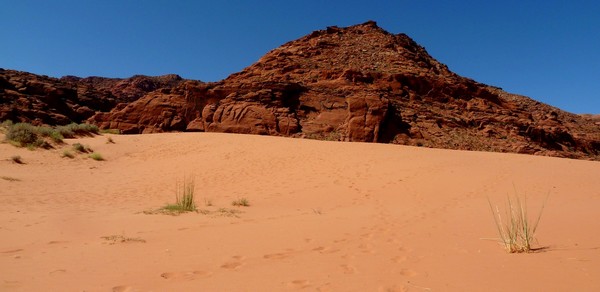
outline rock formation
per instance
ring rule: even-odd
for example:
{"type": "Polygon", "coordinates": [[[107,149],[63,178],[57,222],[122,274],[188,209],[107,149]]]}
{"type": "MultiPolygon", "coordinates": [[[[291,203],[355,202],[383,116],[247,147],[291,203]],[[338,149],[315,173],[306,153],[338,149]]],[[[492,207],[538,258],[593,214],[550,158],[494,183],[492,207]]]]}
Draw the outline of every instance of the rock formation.
{"type": "Polygon", "coordinates": [[[0,118],[27,119],[45,123],[87,119],[103,128],[119,128],[125,133],[145,133],[171,131],[202,131],[275,135],[345,141],[378,142],[455,149],[510,152],[600,160],[600,126],[597,117],[571,114],[522,96],[511,94],[457,75],[429,55],[426,50],[404,34],[391,34],[370,22],[345,28],[329,27],[283,45],[269,52],[254,64],[220,82],[206,83],[182,79],[175,75],[156,77],[135,76],[129,79],[84,78],[66,77],[55,79],[7,70],[0,72],[0,96],[14,104],[29,104],[25,106],[12,106],[3,101],[0,118]],[[52,111],[44,110],[44,105],[52,105],[52,111]]]}
{"type": "Polygon", "coordinates": [[[11,70],[0,69],[0,120],[9,120],[53,125],[74,122],[80,123],[86,120],[98,112],[107,112],[113,110],[118,104],[132,102],[152,91],[166,87],[171,87],[183,82],[182,78],[176,75],[167,75],[158,77],[136,76],[125,79],[94,77],[82,78],[71,76],[67,76],[60,79],[23,72],[11,70]]]}

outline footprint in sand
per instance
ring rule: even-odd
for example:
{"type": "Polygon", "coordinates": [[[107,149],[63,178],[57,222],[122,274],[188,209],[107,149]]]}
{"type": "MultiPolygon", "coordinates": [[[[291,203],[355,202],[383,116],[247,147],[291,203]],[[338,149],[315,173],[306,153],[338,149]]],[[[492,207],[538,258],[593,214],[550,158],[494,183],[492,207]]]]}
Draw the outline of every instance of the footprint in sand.
{"type": "Polygon", "coordinates": [[[393,285],[395,286],[387,287],[381,286],[376,290],[379,292],[400,292],[413,291],[408,288],[408,287],[393,285]]]}
{"type": "MultiPolygon", "coordinates": [[[[393,245],[397,245],[401,243],[401,241],[395,238],[389,238],[385,241],[388,243],[393,245]]],[[[395,236],[395,234],[392,234],[392,236],[395,236]]]]}
{"type": "Polygon", "coordinates": [[[204,278],[211,276],[212,274],[211,272],[201,271],[192,271],[190,272],[166,272],[161,274],[161,277],[168,280],[176,280],[174,281],[183,280],[193,280],[197,279],[204,278]]]}
{"type": "Polygon", "coordinates": [[[16,253],[24,250],[22,249],[14,249],[12,250],[0,251],[0,253],[16,253]]]}
{"type": "Polygon", "coordinates": [[[361,235],[361,238],[367,239],[368,240],[373,238],[374,237],[374,233],[370,232],[371,233],[366,233],[361,235]]]}
{"type": "Polygon", "coordinates": [[[244,265],[243,260],[246,258],[243,256],[233,256],[231,261],[229,261],[220,266],[222,268],[230,270],[235,270],[239,268],[244,265]]]}
{"type": "Polygon", "coordinates": [[[129,292],[134,291],[133,287],[124,285],[119,285],[121,286],[116,286],[112,288],[112,291],[115,292],[129,292]]]}
{"type": "Polygon", "coordinates": [[[291,257],[291,254],[289,253],[276,253],[272,254],[267,254],[263,256],[263,258],[268,259],[274,259],[279,260],[291,257]]]}
{"type": "Polygon", "coordinates": [[[398,256],[391,258],[391,261],[397,264],[405,262],[407,259],[407,257],[405,256],[398,256]]]}
{"type": "Polygon", "coordinates": [[[222,265],[221,264],[221,268],[232,270],[234,270],[242,266],[244,264],[240,262],[228,262],[222,265]]]}
{"type": "Polygon", "coordinates": [[[343,270],[345,274],[355,274],[357,273],[357,269],[353,266],[348,264],[344,264],[340,266],[343,270]]]}
{"type": "Polygon", "coordinates": [[[328,254],[335,253],[339,251],[339,249],[337,249],[330,247],[326,247],[320,246],[318,247],[313,249],[313,251],[317,251],[323,254],[328,254]]]}
{"type": "Polygon", "coordinates": [[[3,285],[0,286],[2,288],[16,288],[22,286],[21,282],[17,281],[5,280],[3,281],[3,285]]]}
{"type": "Polygon", "coordinates": [[[64,269],[56,269],[58,270],[54,270],[48,273],[51,275],[54,275],[66,273],[67,271],[64,269]]]}
{"type": "Polygon", "coordinates": [[[310,281],[306,280],[295,280],[290,282],[288,284],[289,288],[302,289],[310,287],[310,281]]]}
{"type": "Polygon", "coordinates": [[[362,253],[374,254],[375,252],[375,251],[372,244],[365,243],[367,244],[362,244],[358,246],[362,253]]]}
{"type": "Polygon", "coordinates": [[[410,269],[404,269],[400,271],[400,275],[408,277],[413,277],[419,274],[415,271],[410,269]]]}

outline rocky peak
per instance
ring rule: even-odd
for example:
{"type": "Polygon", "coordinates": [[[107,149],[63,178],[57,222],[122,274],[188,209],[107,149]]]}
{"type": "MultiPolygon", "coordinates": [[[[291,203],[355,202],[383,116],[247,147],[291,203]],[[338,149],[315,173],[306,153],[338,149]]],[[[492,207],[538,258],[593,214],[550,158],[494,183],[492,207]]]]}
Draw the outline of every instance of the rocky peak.
{"type": "Polygon", "coordinates": [[[103,128],[119,128],[125,133],[146,133],[172,131],[203,131],[273,135],[343,141],[378,142],[441,148],[520,153],[600,160],[600,124],[597,117],[574,115],[523,96],[515,95],[455,74],[428,54],[426,50],[405,34],[393,34],[385,31],[372,21],[348,27],[328,27],[287,43],[269,52],[255,63],[219,82],[207,83],[181,79],[177,74],[156,77],[138,76],[126,79],[64,77],[59,80],[10,70],[0,71],[0,118],[13,117],[23,120],[36,118],[46,123],[85,118],[103,128]]]}
{"type": "Polygon", "coordinates": [[[237,74],[233,74],[230,78],[237,79],[244,79],[250,82],[267,78],[271,79],[275,76],[286,82],[298,82],[306,84],[343,77],[344,72],[355,72],[350,75],[363,75],[365,81],[372,81],[385,75],[404,74],[420,75],[425,76],[442,74],[449,77],[455,77],[445,66],[434,59],[420,46],[405,34],[393,35],[382,29],[373,21],[370,21],[365,23],[344,28],[332,27],[314,32],[297,40],[289,42],[269,52],[256,63],[237,74]]]}

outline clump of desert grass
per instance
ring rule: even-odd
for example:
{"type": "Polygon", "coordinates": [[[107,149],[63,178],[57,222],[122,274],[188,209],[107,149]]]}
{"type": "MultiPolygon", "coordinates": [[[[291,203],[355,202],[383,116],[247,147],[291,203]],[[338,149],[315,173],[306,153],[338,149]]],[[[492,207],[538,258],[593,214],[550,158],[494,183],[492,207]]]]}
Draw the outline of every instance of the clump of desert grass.
{"type": "Polygon", "coordinates": [[[117,135],[121,134],[121,131],[118,129],[103,129],[99,131],[101,132],[99,133],[108,134],[112,134],[117,135]]]}
{"type": "Polygon", "coordinates": [[[178,214],[188,212],[194,212],[197,210],[195,200],[195,186],[193,178],[185,178],[182,183],[178,182],[176,183],[175,198],[175,204],[168,204],[160,209],[158,210],[165,213],[178,214]]]}
{"type": "Polygon", "coordinates": [[[24,162],[21,156],[19,155],[13,155],[15,156],[11,156],[11,161],[17,164],[24,164],[24,162]]]}
{"type": "Polygon", "coordinates": [[[135,243],[133,242],[140,243],[144,243],[147,241],[143,239],[138,237],[130,237],[123,235],[109,235],[111,236],[106,236],[100,237],[105,240],[106,240],[108,244],[113,245],[119,243],[135,243]]]}
{"type": "Polygon", "coordinates": [[[65,138],[72,138],[84,136],[91,136],[99,134],[99,129],[96,125],[71,123],[67,125],[62,126],[58,126],[54,129],[58,132],[65,138]]]}
{"type": "Polygon", "coordinates": [[[94,153],[89,154],[89,157],[94,160],[99,161],[104,161],[105,159],[101,154],[97,152],[92,152],[94,153]]]}
{"type": "Polygon", "coordinates": [[[0,124],[0,129],[6,133],[6,141],[11,144],[18,147],[26,147],[31,150],[38,148],[48,149],[53,148],[52,144],[62,144],[64,138],[73,138],[83,136],[92,136],[100,133],[97,126],[88,124],[79,124],[73,123],[68,125],[52,127],[48,126],[36,126],[29,123],[14,123],[11,121],[5,121],[0,124]]]}
{"type": "Polygon", "coordinates": [[[72,146],[73,150],[80,153],[86,153],[93,152],[93,150],[88,146],[84,145],[80,143],[74,143],[72,146]]]}
{"type": "Polygon", "coordinates": [[[249,200],[245,198],[242,198],[232,201],[232,206],[241,207],[246,207],[250,206],[249,200]]]}
{"type": "Polygon", "coordinates": [[[234,217],[239,218],[239,214],[244,212],[234,209],[223,208],[219,208],[212,214],[216,217],[234,217]]]}
{"type": "Polygon", "coordinates": [[[72,152],[68,150],[64,150],[61,156],[61,157],[66,158],[74,159],[73,158],[75,157],[73,153],[72,152]]]}
{"type": "Polygon", "coordinates": [[[531,218],[528,213],[527,202],[526,196],[521,197],[515,192],[514,197],[507,196],[507,201],[503,212],[498,206],[494,206],[488,197],[488,202],[493,215],[494,221],[502,244],[508,253],[519,253],[532,252],[538,250],[532,246],[535,240],[535,236],[548,196],[543,203],[539,212],[536,217],[531,218]]]}

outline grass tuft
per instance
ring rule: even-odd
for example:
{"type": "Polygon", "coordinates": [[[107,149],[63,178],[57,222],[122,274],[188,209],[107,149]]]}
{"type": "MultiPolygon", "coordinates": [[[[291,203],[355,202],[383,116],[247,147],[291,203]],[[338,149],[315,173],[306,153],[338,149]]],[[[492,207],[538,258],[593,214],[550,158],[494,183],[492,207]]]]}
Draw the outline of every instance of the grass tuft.
{"type": "Polygon", "coordinates": [[[205,206],[213,206],[213,204],[212,200],[205,198],[204,200],[205,206]]]}
{"type": "Polygon", "coordinates": [[[544,201],[537,217],[532,221],[528,215],[527,204],[525,195],[522,199],[515,193],[514,199],[507,195],[507,204],[503,213],[497,206],[494,207],[488,197],[488,202],[493,215],[494,221],[500,237],[500,241],[509,253],[516,253],[531,252],[535,250],[532,246],[540,219],[548,197],[544,201]]]}
{"type": "Polygon", "coordinates": [[[64,157],[69,158],[73,159],[75,157],[73,153],[67,150],[64,150],[61,156],[61,157],[66,158],[64,157]]]}
{"type": "Polygon", "coordinates": [[[74,143],[72,146],[74,150],[81,153],[86,153],[94,151],[88,146],[86,146],[82,144],[78,143],[74,143]]]}
{"type": "Polygon", "coordinates": [[[143,239],[138,237],[129,237],[122,235],[112,235],[110,236],[106,236],[100,237],[103,239],[109,242],[108,243],[108,244],[113,245],[117,243],[131,243],[133,242],[144,243],[147,241],[143,239]]]}
{"type": "Polygon", "coordinates": [[[21,157],[22,156],[16,155],[15,155],[11,157],[11,160],[15,163],[20,164],[24,164],[24,162],[21,157]]]}
{"type": "Polygon", "coordinates": [[[99,131],[102,133],[112,134],[116,134],[115,135],[121,134],[119,129],[104,129],[99,131]]]}
{"type": "Polygon", "coordinates": [[[233,207],[234,206],[238,206],[237,207],[241,206],[246,207],[250,206],[250,205],[249,201],[245,198],[240,198],[242,199],[235,200],[231,203],[233,207]]]}
{"type": "Polygon", "coordinates": [[[99,153],[96,152],[92,153],[88,156],[94,160],[99,161],[103,161],[105,160],[100,153],[99,153]]]}
{"type": "Polygon", "coordinates": [[[191,179],[184,179],[183,184],[176,183],[176,193],[175,191],[176,200],[175,204],[169,204],[163,207],[162,210],[175,213],[179,213],[196,211],[195,194],[195,189],[194,180],[190,178],[191,179]]]}
{"type": "Polygon", "coordinates": [[[82,123],[82,124],[71,123],[71,124],[56,127],[56,131],[60,133],[64,138],[74,138],[78,136],[92,136],[95,134],[99,134],[99,128],[95,125],[86,124],[82,123]]]}
{"type": "Polygon", "coordinates": [[[60,132],[55,129],[49,127],[43,126],[39,127],[37,127],[37,134],[43,137],[47,137],[51,139],[54,143],[59,144],[63,143],[63,141],[64,137],[62,136],[60,132]]]}
{"type": "Polygon", "coordinates": [[[234,217],[238,218],[240,216],[237,214],[243,213],[242,211],[234,209],[220,208],[215,212],[215,216],[224,217],[234,217]]]}

